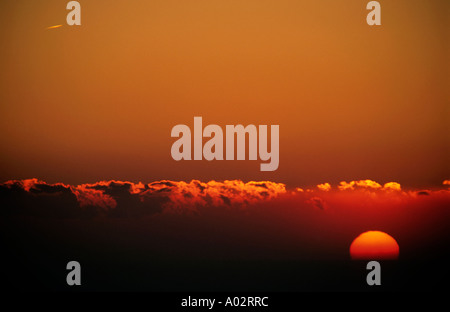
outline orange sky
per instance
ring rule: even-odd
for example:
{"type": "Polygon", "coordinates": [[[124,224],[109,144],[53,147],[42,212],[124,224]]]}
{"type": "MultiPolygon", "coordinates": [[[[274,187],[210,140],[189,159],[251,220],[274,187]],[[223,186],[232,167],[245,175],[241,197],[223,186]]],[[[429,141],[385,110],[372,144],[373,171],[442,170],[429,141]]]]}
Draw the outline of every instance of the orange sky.
{"type": "Polygon", "coordinates": [[[404,185],[439,185],[449,176],[448,159],[449,52],[448,47],[449,1],[382,1],[382,27],[369,27],[365,21],[367,1],[208,0],[176,1],[81,1],[82,25],[69,27],[66,23],[65,1],[34,1],[2,0],[0,4],[0,181],[36,177],[50,182],[83,183],[109,179],[118,179],[134,181],[212,179],[272,180],[292,185],[300,185],[370,178],[382,182],[397,181],[404,185]],[[259,172],[260,161],[175,161],[170,157],[171,128],[177,124],[193,125],[193,116],[202,116],[204,124],[280,124],[280,165],[276,172],[259,172]],[[62,24],[60,28],[50,29],[46,27],[62,24]]]}

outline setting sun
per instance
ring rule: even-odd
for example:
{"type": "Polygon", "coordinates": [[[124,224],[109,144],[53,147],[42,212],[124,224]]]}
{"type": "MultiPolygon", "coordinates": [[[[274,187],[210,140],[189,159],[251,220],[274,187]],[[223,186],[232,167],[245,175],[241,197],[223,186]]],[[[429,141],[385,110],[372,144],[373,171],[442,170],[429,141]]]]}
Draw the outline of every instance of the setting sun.
{"type": "Polygon", "coordinates": [[[361,234],[356,238],[355,238],[350,247],[350,255],[353,260],[360,260],[364,259],[368,260],[381,259],[397,259],[399,255],[399,248],[398,244],[394,238],[387,234],[383,232],[379,231],[368,231],[361,234]]]}

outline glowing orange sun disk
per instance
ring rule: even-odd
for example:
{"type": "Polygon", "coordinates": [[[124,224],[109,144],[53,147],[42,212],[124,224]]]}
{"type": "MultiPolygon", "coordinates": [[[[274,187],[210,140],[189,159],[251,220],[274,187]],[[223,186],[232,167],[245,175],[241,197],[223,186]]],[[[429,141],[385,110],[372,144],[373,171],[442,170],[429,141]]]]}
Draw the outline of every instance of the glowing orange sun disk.
{"type": "Polygon", "coordinates": [[[399,246],[395,239],[389,235],[383,232],[379,231],[368,231],[361,234],[356,238],[355,238],[350,247],[350,255],[352,259],[357,260],[369,260],[392,259],[398,259],[399,253],[399,246]]]}

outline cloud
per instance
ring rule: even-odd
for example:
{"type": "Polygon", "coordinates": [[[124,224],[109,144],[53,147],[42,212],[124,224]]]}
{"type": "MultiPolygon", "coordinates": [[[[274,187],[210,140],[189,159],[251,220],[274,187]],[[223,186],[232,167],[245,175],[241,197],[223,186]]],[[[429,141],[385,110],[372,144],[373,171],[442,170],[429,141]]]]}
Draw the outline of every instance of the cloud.
{"type": "Polygon", "coordinates": [[[346,181],[342,181],[338,187],[340,191],[351,190],[364,190],[373,191],[380,190],[387,191],[385,190],[394,191],[401,191],[401,186],[399,183],[395,182],[391,182],[385,183],[382,187],[382,185],[372,180],[368,179],[365,180],[351,181],[347,183],[346,181]]]}
{"type": "Polygon", "coordinates": [[[77,199],[70,186],[60,183],[52,184],[48,184],[37,179],[29,179],[25,180],[16,180],[8,181],[0,185],[0,202],[1,206],[0,215],[12,215],[21,214],[33,216],[46,217],[50,216],[55,218],[74,217],[80,217],[82,214],[77,199]]]}
{"type": "Polygon", "coordinates": [[[318,197],[312,197],[305,202],[309,204],[310,204],[314,207],[319,209],[322,210],[326,209],[326,205],[324,200],[322,198],[318,197]]]}
{"type": "Polygon", "coordinates": [[[75,195],[81,207],[94,206],[100,207],[104,210],[115,209],[118,203],[110,196],[104,193],[104,191],[95,189],[89,188],[84,185],[80,185],[73,188],[72,187],[72,191],[75,195]]]}
{"type": "Polygon", "coordinates": [[[281,194],[286,193],[285,184],[268,181],[252,181],[245,183],[239,180],[227,180],[222,182],[210,181],[206,183],[196,180],[189,181],[191,182],[162,180],[147,184],[113,180],[72,186],[59,183],[53,185],[37,179],[28,179],[26,180],[11,180],[0,185],[1,199],[6,205],[8,213],[26,213],[32,206],[34,210],[49,210],[45,207],[52,206],[52,202],[57,202],[59,197],[60,202],[52,213],[58,216],[75,216],[72,210],[79,211],[75,215],[84,215],[88,211],[87,215],[132,216],[149,215],[164,211],[190,212],[196,211],[198,207],[221,206],[245,207],[250,204],[275,198],[281,194]],[[71,212],[67,213],[66,207],[70,207],[71,212]]]}
{"type": "Polygon", "coordinates": [[[162,207],[165,212],[198,212],[198,207],[217,207],[221,206],[226,207],[245,207],[251,204],[272,199],[287,192],[284,184],[267,181],[262,181],[258,182],[252,181],[245,183],[239,180],[226,180],[222,182],[215,181],[203,182],[197,180],[193,180],[189,182],[179,181],[169,181],[166,180],[149,183],[146,189],[139,193],[141,200],[145,202],[150,199],[161,198],[166,199],[162,207]]]}
{"type": "Polygon", "coordinates": [[[359,188],[362,189],[379,189],[383,187],[378,183],[374,181],[367,179],[366,180],[352,181],[348,183],[344,181],[340,182],[340,186],[337,187],[341,190],[354,190],[359,188]]]}
{"type": "MultiPolygon", "coordinates": [[[[187,181],[160,180],[146,184],[114,180],[76,185],[52,184],[36,179],[8,181],[0,185],[0,214],[5,225],[14,224],[8,220],[20,220],[15,224],[23,224],[23,220],[30,220],[30,228],[24,233],[36,233],[33,227],[38,227],[45,239],[66,235],[64,241],[73,240],[76,247],[92,244],[87,253],[107,245],[113,251],[117,250],[117,244],[123,244],[123,250],[137,250],[138,255],[145,254],[176,259],[185,258],[189,256],[222,259],[259,259],[263,258],[304,259],[327,259],[331,257],[346,259],[351,241],[360,233],[370,230],[380,230],[390,234],[399,242],[402,254],[422,254],[421,248],[441,248],[439,242],[448,232],[450,192],[447,188],[426,190],[403,190],[398,183],[392,182],[382,185],[372,180],[352,181],[329,187],[324,191],[319,188],[306,188],[303,192],[297,188],[287,189],[285,184],[267,181],[254,181],[246,182],[235,180],[202,182],[197,180],[187,181]]],[[[20,232],[19,228],[12,226],[14,233],[20,232]]]]}
{"type": "Polygon", "coordinates": [[[386,190],[401,191],[401,185],[399,183],[395,182],[389,182],[385,184],[384,183],[383,189],[386,190]]]}
{"type": "Polygon", "coordinates": [[[331,189],[331,185],[328,183],[325,183],[317,185],[317,188],[320,190],[325,191],[329,191],[331,189]]]}
{"type": "MultiPolygon", "coordinates": [[[[382,185],[372,180],[343,181],[334,189],[330,183],[319,184],[316,189],[304,189],[299,187],[287,190],[285,184],[268,181],[256,181],[244,182],[240,180],[232,180],[203,182],[198,180],[186,181],[161,180],[148,183],[111,180],[77,185],[68,185],[61,183],[50,184],[38,179],[28,179],[24,180],[13,180],[0,184],[0,201],[2,208],[0,214],[5,215],[21,214],[46,217],[67,218],[80,218],[100,216],[113,217],[131,217],[150,216],[160,213],[200,213],[211,207],[242,209],[253,207],[282,198],[288,201],[299,209],[310,207],[320,210],[332,210],[336,207],[354,206],[359,204],[386,206],[415,199],[419,195],[425,195],[425,191],[403,191],[399,183],[391,182],[382,185]]],[[[427,195],[436,197],[439,192],[448,192],[448,190],[432,191],[426,190],[427,195]]]]}

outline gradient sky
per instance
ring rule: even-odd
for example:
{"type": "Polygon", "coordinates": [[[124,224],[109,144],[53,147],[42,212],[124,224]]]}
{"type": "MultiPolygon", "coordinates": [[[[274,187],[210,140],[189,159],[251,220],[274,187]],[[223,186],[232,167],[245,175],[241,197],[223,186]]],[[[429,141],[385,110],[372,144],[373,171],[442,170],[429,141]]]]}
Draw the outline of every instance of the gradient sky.
{"type": "Polygon", "coordinates": [[[35,177],[49,182],[82,183],[113,179],[147,182],[160,179],[185,180],[195,179],[206,180],[216,179],[271,180],[293,185],[313,185],[319,183],[370,178],[383,183],[395,180],[406,186],[437,186],[449,176],[448,125],[449,89],[449,1],[382,1],[382,27],[369,27],[366,23],[366,1],[210,0],[175,1],[167,0],[137,1],[81,1],[82,25],[69,27],[66,23],[66,1],[39,1],[1,0],[0,6],[0,181],[35,177]],[[276,172],[259,172],[260,161],[175,161],[170,157],[171,128],[177,124],[193,125],[193,116],[202,116],[204,124],[280,124],[280,166],[276,172]],[[45,28],[59,24],[63,27],[48,30],[45,28]]]}

